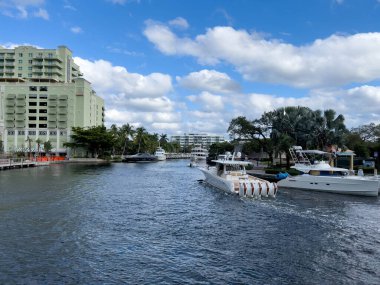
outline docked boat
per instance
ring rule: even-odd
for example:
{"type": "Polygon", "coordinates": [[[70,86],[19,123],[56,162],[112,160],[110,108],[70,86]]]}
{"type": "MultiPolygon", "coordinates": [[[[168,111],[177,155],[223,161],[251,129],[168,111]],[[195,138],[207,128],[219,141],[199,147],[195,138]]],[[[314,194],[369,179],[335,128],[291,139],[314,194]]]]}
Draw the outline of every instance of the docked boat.
{"type": "Polygon", "coordinates": [[[266,180],[249,175],[246,172],[246,166],[250,164],[250,162],[234,160],[234,156],[228,155],[212,161],[215,162],[215,166],[211,166],[199,167],[205,176],[205,182],[210,185],[229,193],[237,194],[242,197],[246,197],[259,198],[263,196],[266,197],[276,197],[278,187],[276,183],[272,183],[266,180]]]}
{"type": "Polygon", "coordinates": [[[126,162],[154,162],[158,161],[157,157],[148,153],[139,153],[132,155],[128,155],[124,156],[123,160],[121,161],[126,162]]]}
{"type": "Polygon", "coordinates": [[[192,150],[190,156],[190,166],[193,167],[202,165],[206,165],[206,160],[208,156],[208,150],[204,148],[200,145],[196,145],[192,150]]]}
{"type": "Polygon", "coordinates": [[[154,155],[157,159],[159,161],[161,161],[166,160],[167,156],[166,158],[166,153],[164,149],[162,147],[158,147],[155,152],[154,155]]]}
{"type": "Polygon", "coordinates": [[[378,196],[379,188],[379,181],[365,178],[365,177],[354,175],[354,172],[344,168],[333,167],[325,160],[317,160],[311,159],[317,156],[322,157],[330,154],[330,153],[317,150],[304,150],[299,146],[294,146],[289,150],[295,165],[291,167],[299,171],[301,175],[292,176],[288,176],[278,182],[278,186],[281,188],[291,188],[312,191],[317,191],[341,194],[357,195],[362,196],[378,196]]]}

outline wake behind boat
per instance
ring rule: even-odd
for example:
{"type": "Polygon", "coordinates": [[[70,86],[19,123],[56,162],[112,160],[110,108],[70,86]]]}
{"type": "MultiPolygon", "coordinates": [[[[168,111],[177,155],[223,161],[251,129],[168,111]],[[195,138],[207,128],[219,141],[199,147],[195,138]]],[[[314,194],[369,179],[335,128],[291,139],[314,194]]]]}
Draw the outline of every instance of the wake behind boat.
{"type": "Polygon", "coordinates": [[[228,193],[238,194],[239,196],[246,197],[251,197],[258,198],[262,196],[269,197],[275,197],[277,193],[277,184],[253,176],[247,175],[245,167],[251,163],[249,162],[235,160],[231,154],[227,155],[216,160],[212,160],[217,164],[215,166],[203,167],[199,167],[205,176],[205,182],[228,193]]]}
{"type": "Polygon", "coordinates": [[[360,176],[355,176],[350,170],[331,166],[326,160],[310,160],[309,157],[313,155],[329,155],[330,153],[317,150],[304,150],[299,146],[294,146],[289,150],[295,165],[291,167],[299,171],[302,174],[294,176],[288,176],[278,182],[278,187],[288,188],[292,188],[310,191],[317,191],[333,193],[366,196],[378,196],[379,188],[379,180],[370,179],[360,176]]]}

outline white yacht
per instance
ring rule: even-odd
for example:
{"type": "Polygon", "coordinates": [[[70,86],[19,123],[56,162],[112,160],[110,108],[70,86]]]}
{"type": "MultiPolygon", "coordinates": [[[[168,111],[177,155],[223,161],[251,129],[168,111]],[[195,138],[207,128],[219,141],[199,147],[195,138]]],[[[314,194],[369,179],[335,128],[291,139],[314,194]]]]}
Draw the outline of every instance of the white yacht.
{"type": "Polygon", "coordinates": [[[299,146],[294,146],[289,150],[295,165],[291,167],[297,170],[302,174],[294,176],[289,176],[277,182],[279,187],[300,189],[310,191],[316,191],[355,195],[366,196],[378,196],[379,188],[379,181],[368,179],[364,177],[354,175],[353,171],[343,168],[334,167],[324,160],[309,160],[310,156],[319,155],[317,156],[330,155],[330,153],[317,150],[304,150],[299,146]]]}
{"type": "Polygon", "coordinates": [[[158,147],[155,152],[154,155],[155,156],[156,156],[158,161],[161,161],[166,160],[166,154],[165,150],[161,147],[158,147]]]}
{"type": "Polygon", "coordinates": [[[190,156],[190,165],[191,167],[195,166],[199,166],[199,164],[206,164],[206,160],[208,156],[208,150],[204,148],[200,145],[196,145],[192,150],[190,156]]]}
{"type": "Polygon", "coordinates": [[[273,183],[247,174],[245,168],[250,162],[234,160],[234,157],[230,154],[227,155],[212,161],[217,164],[214,166],[199,167],[205,176],[205,182],[228,193],[238,194],[240,196],[258,198],[262,196],[269,197],[276,197],[278,187],[276,183],[273,183]]]}

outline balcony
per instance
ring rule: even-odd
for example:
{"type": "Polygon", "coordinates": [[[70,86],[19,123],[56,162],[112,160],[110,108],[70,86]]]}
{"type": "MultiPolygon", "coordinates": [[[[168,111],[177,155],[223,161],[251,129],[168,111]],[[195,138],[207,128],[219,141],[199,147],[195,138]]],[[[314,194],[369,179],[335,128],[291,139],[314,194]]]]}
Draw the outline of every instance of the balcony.
{"type": "Polygon", "coordinates": [[[8,101],[7,99],[6,105],[5,103],[6,107],[14,107],[15,106],[14,101],[8,101]]]}
{"type": "Polygon", "coordinates": [[[67,122],[67,116],[58,116],[58,121],[61,122],[67,122]]]}
{"type": "Polygon", "coordinates": [[[54,115],[49,115],[48,120],[50,122],[56,122],[57,121],[57,117],[54,115]]]}
{"type": "Polygon", "coordinates": [[[6,121],[14,121],[15,117],[14,115],[6,115],[5,118],[6,121]]]}
{"type": "Polygon", "coordinates": [[[15,109],[15,113],[20,114],[25,114],[26,112],[26,108],[19,107],[15,109]]]}
{"type": "Polygon", "coordinates": [[[26,116],[24,115],[16,115],[16,121],[25,121],[26,120],[26,116]]]}
{"type": "Polygon", "coordinates": [[[59,109],[58,112],[58,114],[62,115],[66,115],[67,113],[67,109],[59,109]]]}
{"type": "Polygon", "coordinates": [[[14,114],[15,113],[15,109],[13,108],[6,108],[6,109],[5,113],[8,114],[14,114]]]}

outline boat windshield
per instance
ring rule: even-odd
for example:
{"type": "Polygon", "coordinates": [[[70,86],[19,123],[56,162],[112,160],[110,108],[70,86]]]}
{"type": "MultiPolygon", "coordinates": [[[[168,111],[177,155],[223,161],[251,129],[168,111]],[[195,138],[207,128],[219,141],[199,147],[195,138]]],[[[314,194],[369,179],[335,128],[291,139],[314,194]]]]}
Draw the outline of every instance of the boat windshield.
{"type": "Polygon", "coordinates": [[[232,165],[226,165],[226,171],[240,171],[245,170],[244,166],[239,164],[234,164],[232,165]]]}
{"type": "Polygon", "coordinates": [[[347,176],[348,174],[349,173],[345,171],[341,171],[323,170],[310,170],[309,173],[310,175],[317,176],[347,176]]]}

